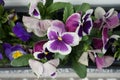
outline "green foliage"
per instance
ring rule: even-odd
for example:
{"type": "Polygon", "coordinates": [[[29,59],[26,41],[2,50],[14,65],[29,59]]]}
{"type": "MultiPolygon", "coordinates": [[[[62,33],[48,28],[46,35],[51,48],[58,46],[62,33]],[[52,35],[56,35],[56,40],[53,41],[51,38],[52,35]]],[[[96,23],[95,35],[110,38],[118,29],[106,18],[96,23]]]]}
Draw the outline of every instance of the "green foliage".
{"type": "Polygon", "coordinates": [[[47,11],[49,14],[61,9],[64,9],[65,8],[67,3],[63,2],[58,2],[51,4],[47,9],[47,11]]]}
{"type": "Polygon", "coordinates": [[[1,4],[0,7],[0,18],[4,12],[4,8],[1,4]]]}
{"type": "Polygon", "coordinates": [[[29,63],[28,64],[29,59],[33,59],[33,56],[31,54],[27,54],[25,55],[24,55],[15,59],[11,61],[11,65],[14,66],[19,67],[23,66],[27,66],[29,63]]]}
{"type": "Polygon", "coordinates": [[[72,67],[73,69],[77,74],[80,78],[85,78],[87,73],[87,71],[86,66],[81,64],[76,61],[77,60],[73,58],[72,63],[72,67]]]}
{"type": "Polygon", "coordinates": [[[46,0],[45,6],[47,7],[51,5],[53,2],[53,0],[46,0]]]}
{"type": "Polygon", "coordinates": [[[74,11],[77,12],[79,12],[81,9],[81,5],[75,5],[74,7],[74,11]]]}
{"type": "Polygon", "coordinates": [[[66,20],[70,15],[74,13],[73,6],[72,4],[68,3],[65,8],[64,10],[63,17],[63,21],[66,22],[66,20]]]}

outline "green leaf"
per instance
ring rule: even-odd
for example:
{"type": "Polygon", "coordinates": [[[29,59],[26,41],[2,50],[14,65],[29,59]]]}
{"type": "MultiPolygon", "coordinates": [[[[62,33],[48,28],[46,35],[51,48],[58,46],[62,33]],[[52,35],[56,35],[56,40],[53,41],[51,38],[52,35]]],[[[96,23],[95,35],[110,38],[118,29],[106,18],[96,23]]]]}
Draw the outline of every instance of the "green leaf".
{"type": "Polygon", "coordinates": [[[25,54],[27,55],[24,55],[15,59],[11,61],[11,65],[14,66],[18,67],[23,66],[27,66],[29,64],[28,61],[29,59],[33,59],[33,55],[29,54],[25,54]]]}
{"type": "Polygon", "coordinates": [[[47,7],[51,5],[53,2],[53,0],[46,0],[45,6],[47,7]]]}
{"type": "Polygon", "coordinates": [[[5,33],[3,29],[1,23],[0,26],[0,39],[4,38],[5,37],[5,33]]]}
{"type": "Polygon", "coordinates": [[[58,53],[56,53],[55,56],[55,58],[58,58],[62,60],[66,57],[66,55],[62,55],[58,53]]]}
{"type": "Polygon", "coordinates": [[[44,17],[45,15],[45,11],[46,11],[45,7],[42,2],[39,2],[37,6],[39,10],[41,17],[44,17]]]}
{"type": "Polygon", "coordinates": [[[87,74],[87,70],[86,66],[81,64],[74,60],[73,59],[72,66],[73,70],[75,71],[80,78],[85,78],[87,74]]]}
{"type": "Polygon", "coordinates": [[[63,21],[66,22],[66,20],[70,15],[74,13],[73,6],[72,4],[68,3],[65,8],[64,10],[63,17],[63,21]]]}
{"type": "Polygon", "coordinates": [[[4,8],[1,4],[0,7],[0,18],[4,12],[4,8]]]}
{"type": "Polygon", "coordinates": [[[78,10],[82,11],[83,14],[89,9],[91,8],[90,4],[86,3],[84,3],[80,6],[82,7],[78,10]]]}
{"type": "Polygon", "coordinates": [[[5,23],[6,23],[8,19],[8,15],[6,11],[2,17],[1,16],[2,21],[0,22],[5,23]]]}
{"type": "Polygon", "coordinates": [[[74,8],[75,12],[79,12],[81,10],[81,6],[79,5],[75,5],[74,8]]]}
{"type": "Polygon", "coordinates": [[[66,8],[65,7],[67,3],[63,2],[57,2],[52,4],[47,8],[47,13],[49,13],[49,14],[54,12],[60,9],[66,8]]]}

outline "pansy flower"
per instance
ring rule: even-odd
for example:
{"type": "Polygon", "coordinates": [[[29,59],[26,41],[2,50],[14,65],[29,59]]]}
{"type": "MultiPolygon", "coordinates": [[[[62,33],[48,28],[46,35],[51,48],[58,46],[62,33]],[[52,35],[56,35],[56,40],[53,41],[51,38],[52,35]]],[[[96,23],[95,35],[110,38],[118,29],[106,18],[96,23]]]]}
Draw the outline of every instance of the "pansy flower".
{"type": "Polygon", "coordinates": [[[87,10],[85,14],[84,13],[83,18],[81,15],[83,15],[79,13],[75,13],[70,16],[67,20],[66,23],[66,27],[67,31],[71,32],[75,32],[75,30],[78,34],[80,38],[81,37],[87,34],[90,34],[91,28],[92,30],[93,23],[92,22],[91,15],[93,11],[94,10],[90,9],[88,10],[87,10]],[[82,17],[82,19],[80,18],[82,17]]]}
{"type": "Polygon", "coordinates": [[[0,0],[0,5],[3,5],[4,7],[5,2],[4,4],[4,0],[0,0]]]}
{"type": "Polygon", "coordinates": [[[65,28],[64,23],[58,20],[54,20],[56,21],[52,21],[52,26],[48,29],[47,34],[49,41],[43,46],[46,46],[49,51],[55,53],[60,53],[62,55],[66,55],[70,53],[72,49],[71,46],[75,46],[79,44],[79,36],[74,32],[66,32],[65,28]]]}
{"type": "Polygon", "coordinates": [[[11,60],[15,59],[22,56],[22,55],[26,54],[26,53],[23,48],[19,45],[11,46],[10,44],[6,43],[3,44],[3,45],[5,52],[6,56],[11,60]]]}
{"type": "Polygon", "coordinates": [[[15,26],[14,26],[12,30],[14,34],[18,37],[23,41],[25,41],[29,40],[30,36],[30,34],[24,29],[23,25],[19,22],[17,22],[15,26]]]}
{"type": "Polygon", "coordinates": [[[36,36],[41,37],[45,36],[47,33],[48,28],[51,26],[51,20],[41,20],[31,17],[23,16],[23,23],[25,26],[28,32],[33,32],[36,36]]]}
{"type": "Polygon", "coordinates": [[[29,65],[34,73],[37,75],[37,78],[41,78],[39,77],[42,76],[49,77],[49,76],[53,78],[55,78],[57,69],[56,68],[59,64],[59,59],[54,59],[47,61],[49,62],[43,63],[42,63],[38,61],[31,59],[29,61],[29,65]]]}
{"type": "Polygon", "coordinates": [[[41,0],[30,0],[30,4],[29,11],[30,16],[34,16],[36,18],[40,19],[41,18],[39,10],[37,6],[39,2],[44,2],[41,0]]]}
{"type": "Polygon", "coordinates": [[[48,60],[53,59],[53,53],[49,51],[48,50],[48,49],[43,47],[43,45],[48,41],[40,41],[36,43],[35,44],[33,50],[34,53],[33,54],[36,60],[37,58],[38,60],[46,58],[48,60]]]}
{"type": "Polygon", "coordinates": [[[94,12],[95,16],[96,20],[97,19],[95,22],[95,27],[97,27],[101,29],[103,27],[107,27],[105,28],[111,29],[116,28],[120,23],[119,22],[119,18],[118,13],[113,9],[115,8],[112,8],[106,13],[104,9],[101,7],[97,7],[95,10],[95,14],[94,12]]]}

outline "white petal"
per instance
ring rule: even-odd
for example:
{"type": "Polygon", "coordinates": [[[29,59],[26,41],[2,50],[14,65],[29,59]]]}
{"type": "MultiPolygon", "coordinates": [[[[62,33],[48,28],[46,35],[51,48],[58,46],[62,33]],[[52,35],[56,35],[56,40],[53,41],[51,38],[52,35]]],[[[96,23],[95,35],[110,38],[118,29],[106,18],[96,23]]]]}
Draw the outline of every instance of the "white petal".
{"type": "Polygon", "coordinates": [[[81,56],[78,61],[79,63],[80,61],[80,63],[85,65],[88,66],[88,52],[84,52],[84,54],[83,52],[81,56]]]}
{"type": "Polygon", "coordinates": [[[33,54],[34,58],[40,60],[38,57],[38,54],[42,53],[40,52],[34,52],[33,54]]]}
{"type": "Polygon", "coordinates": [[[95,14],[95,18],[99,19],[103,18],[103,17],[106,13],[104,9],[102,7],[98,7],[95,9],[94,16],[95,14]]]}
{"type": "Polygon", "coordinates": [[[48,62],[48,63],[56,67],[59,65],[60,61],[59,59],[54,59],[49,61],[48,62]]]}
{"type": "Polygon", "coordinates": [[[107,14],[110,14],[105,17],[108,18],[114,13],[114,8],[112,8],[105,14],[109,13],[107,14]]]}
{"type": "Polygon", "coordinates": [[[120,39],[120,36],[118,35],[113,35],[109,38],[113,38],[117,40],[118,40],[119,37],[120,39]]]}
{"type": "Polygon", "coordinates": [[[56,73],[56,67],[47,62],[43,64],[44,68],[44,70],[43,74],[45,77],[49,76],[53,77],[51,75],[54,73],[56,73]]]}
{"type": "Polygon", "coordinates": [[[38,76],[36,77],[39,78],[43,73],[43,64],[38,61],[31,59],[29,61],[29,65],[34,73],[38,76]]]}

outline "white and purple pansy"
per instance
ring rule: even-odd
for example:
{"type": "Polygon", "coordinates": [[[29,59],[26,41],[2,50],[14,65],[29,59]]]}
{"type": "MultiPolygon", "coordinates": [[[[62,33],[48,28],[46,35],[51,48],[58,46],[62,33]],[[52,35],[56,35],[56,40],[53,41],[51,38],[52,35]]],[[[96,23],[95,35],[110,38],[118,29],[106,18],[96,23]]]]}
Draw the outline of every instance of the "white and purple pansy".
{"type": "Polygon", "coordinates": [[[4,43],[3,45],[5,52],[6,56],[11,60],[15,59],[22,56],[22,55],[26,54],[26,53],[23,48],[19,45],[17,45],[13,46],[8,43],[4,43]]]}
{"type": "Polygon", "coordinates": [[[64,23],[58,20],[54,20],[53,22],[52,20],[52,27],[49,28],[47,32],[47,34],[49,41],[43,46],[47,47],[47,49],[51,52],[55,53],[59,53],[63,55],[66,55],[70,53],[72,49],[71,46],[75,46],[79,44],[79,36],[74,32],[66,32],[65,28],[64,23]]]}
{"type": "Polygon", "coordinates": [[[94,26],[100,28],[101,29],[103,27],[107,27],[105,28],[111,29],[116,28],[120,23],[118,13],[113,9],[115,8],[112,8],[106,13],[104,9],[101,7],[97,7],[95,10],[95,14],[94,12],[95,17],[97,20],[95,22],[96,25],[94,26]]]}
{"type": "Polygon", "coordinates": [[[40,13],[37,7],[38,3],[43,1],[39,0],[30,0],[29,12],[30,16],[32,16],[36,18],[40,19],[41,17],[40,13]]]}
{"type": "Polygon", "coordinates": [[[93,26],[93,22],[92,21],[91,16],[93,12],[93,9],[90,9],[86,11],[85,15],[83,15],[82,19],[82,23],[80,25],[77,29],[76,32],[78,33],[79,37],[86,36],[84,35],[89,35],[91,30],[93,26]]]}
{"type": "Polygon", "coordinates": [[[49,76],[53,78],[57,77],[56,76],[56,73],[57,69],[56,68],[59,64],[60,60],[59,62],[59,59],[54,59],[47,61],[49,62],[43,63],[42,63],[36,60],[30,59],[29,61],[29,65],[34,73],[37,75],[37,78],[40,78],[40,76],[49,77],[49,76]]]}
{"type": "Polygon", "coordinates": [[[36,43],[35,44],[33,50],[34,53],[33,54],[35,58],[36,59],[40,60],[41,59],[47,59],[48,60],[53,59],[53,53],[49,51],[48,50],[48,49],[43,47],[43,45],[48,41],[40,41],[36,43]]]}

